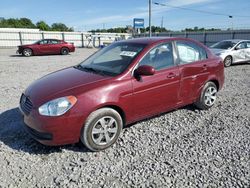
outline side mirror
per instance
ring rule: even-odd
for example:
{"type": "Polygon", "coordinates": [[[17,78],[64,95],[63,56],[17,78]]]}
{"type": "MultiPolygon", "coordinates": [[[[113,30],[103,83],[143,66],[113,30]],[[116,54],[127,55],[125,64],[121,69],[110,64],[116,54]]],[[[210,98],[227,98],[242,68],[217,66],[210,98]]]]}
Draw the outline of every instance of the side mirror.
{"type": "Polygon", "coordinates": [[[135,75],[138,76],[148,76],[153,75],[155,74],[155,70],[154,67],[146,65],[143,65],[139,67],[135,70],[135,75]]]}

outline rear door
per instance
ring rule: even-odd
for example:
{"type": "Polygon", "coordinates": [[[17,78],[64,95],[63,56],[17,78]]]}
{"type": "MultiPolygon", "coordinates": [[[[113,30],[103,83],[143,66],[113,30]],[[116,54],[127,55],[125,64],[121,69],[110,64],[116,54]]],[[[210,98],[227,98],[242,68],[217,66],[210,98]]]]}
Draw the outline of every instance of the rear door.
{"type": "Polygon", "coordinates": [[[61,42],[58,40],[54,39],[50,39],[49,41],[50,49],[49,53],[57,54],[60,53],[61,49],[61,42]]]}
{"type": "Polygon", "coordinates": [[[176,47],[178,56],[178,60],[180,73],[180,83],[179,102],[183,104],[193,103],[193,100],[197,98],[197,94],[200,89],[203,85],[207,79],[209,74],[209,62],[207,58],[206,50],[202,47],[190,41],[176,41],[176,47]]]}
{"type": "Polygon", "coordinates": [[[156,71],[154,75],[148,76],[142,76],[139,80],[135,78],[132,78],[133,91],[133,95],[134,113],[135,119],[141,119],[167,110],[175,107],[178,100],[178,93],[180,82],[180,76],[178,66],[176,66],[174,57],[173,52],[173,47],[171,42],[165,43],[155,47],[149,51],[139,63],[138,67],[142,65],[148,65],[154,67],[156,71]]]}

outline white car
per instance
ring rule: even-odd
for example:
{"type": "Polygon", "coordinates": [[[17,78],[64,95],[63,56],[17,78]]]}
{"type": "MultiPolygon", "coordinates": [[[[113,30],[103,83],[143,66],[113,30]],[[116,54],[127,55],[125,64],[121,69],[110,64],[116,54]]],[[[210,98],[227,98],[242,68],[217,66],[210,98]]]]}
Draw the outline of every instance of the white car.
{"type": "Polygon", "coordinates": [[[219,42],[215,44],[210,47],[211,51],[222,58],[224,63],[224,66],[227,67],[234,63],[245,62],[250,61],[250,40],[244,40],[234,39],[232,40],[224,40],[219,42]]]}

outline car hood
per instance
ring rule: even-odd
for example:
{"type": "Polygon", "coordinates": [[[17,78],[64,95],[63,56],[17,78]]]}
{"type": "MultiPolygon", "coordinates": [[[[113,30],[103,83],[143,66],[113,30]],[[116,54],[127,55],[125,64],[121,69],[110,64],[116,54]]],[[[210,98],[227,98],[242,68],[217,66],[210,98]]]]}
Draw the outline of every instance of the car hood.
{"type": "Polygon", "coordinates": [[[23,45],[19,45],[18,48],[22,48],[32,46],[34,44],[27,44],[23,45]]]}
{"type": "Polygon", "coordinates": [[[83,71],[77,69],[73,67],[70,67],[50,74],[43,77],[37,80],[30,85],[25,91],[25,95],[33,102],[34,106],[35,106],[53,99],[55,97],[62,97],[63,93],[63,92],[71,90],[86,85],[108,79],[110,77],[83,71]]]}
{"type": "Polygon", "coordinates": [[[214,48],[210,48],[211,51],[215,54],[219,54],[224,53],[229,51],[230,50],[220,49],[214,48]]]}

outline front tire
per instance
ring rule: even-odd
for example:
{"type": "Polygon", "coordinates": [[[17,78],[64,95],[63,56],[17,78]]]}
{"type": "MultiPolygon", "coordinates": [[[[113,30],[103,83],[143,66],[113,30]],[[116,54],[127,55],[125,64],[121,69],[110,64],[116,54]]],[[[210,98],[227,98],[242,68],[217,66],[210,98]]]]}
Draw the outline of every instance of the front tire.
{"type": "Polygon", "coordinates": [[[231,56],[227,56],[226,58],[225,56],[224,63],[224,67],[228,67],[231,66],[232,62],[232,57],[231,56]]]}
{"type": "Polygon", "coordinates": [[[217,92],[217,85],[216,87],[215,83],[211,82],[207,82],[203,88],[200,96],[198,100],[197,101],[196,103],[195,101],[195,106],[202,110],[206,110],[212,107],[214,104],[217,98],[216,96],[217,92]]]}
{"type": "Polygon", "coordinates": [[[90,114],[86,121],[81,133],[81,140],[84,145],[89,149],[92,151],[100,151],[106,149],[114,144],[118,138],[121,132],[123,126],[123,122],[121,117],[119,113],[113,109],[109,108],[103,108],[95,111],[90,114]]]}
{"type": "Polygon", "coordinates": [[[64,47],[64,48],[61,49],[61,55],[68,55],[69,53],[69,49],[64,47]]]}
{"type": "Polygon", "coordinates": [[[25,48],[25,50],[24,48],[22,52],[23,56],[29,57],[33,55],[33,53],[31,49],[29,48],[25,48]]]}

